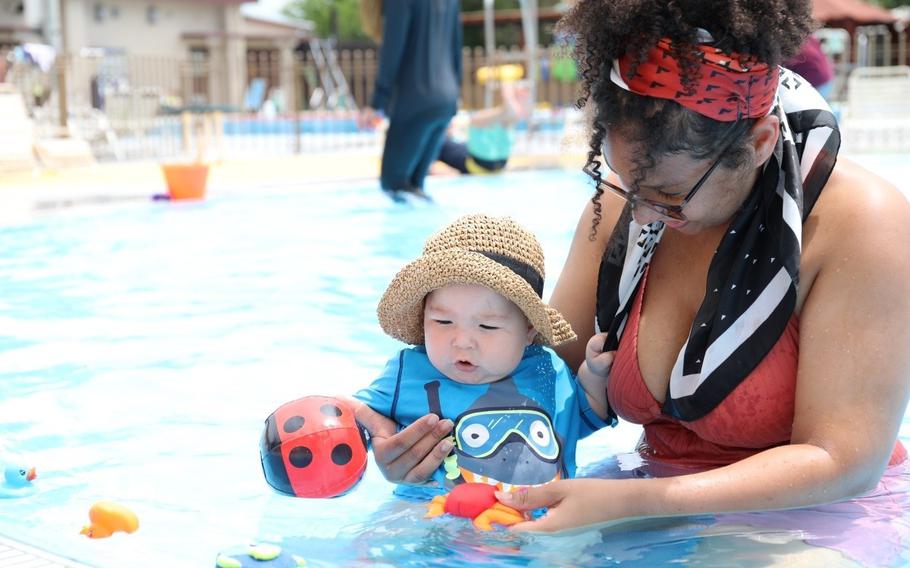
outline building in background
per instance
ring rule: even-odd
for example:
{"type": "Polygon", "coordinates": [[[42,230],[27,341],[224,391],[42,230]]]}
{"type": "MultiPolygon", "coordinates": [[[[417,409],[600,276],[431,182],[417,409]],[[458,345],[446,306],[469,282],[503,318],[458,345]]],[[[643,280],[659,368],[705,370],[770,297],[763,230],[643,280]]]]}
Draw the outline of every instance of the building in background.
{"type": "Polygon", "coordinates": [[[293,101],[293,82],[280,69],[290,69],[295,48],[308,36],[311,28],[307,23],[243,14],[240,7],[247,0],[0,0],[0,50],[27,43],[44,43],[69,56],[67,89],[71,97],[91,99],[99,90],[99,83],[116,91],[157,90],[156,96],[169,96],[187,105],[242,107],[250,101],[250,86],[257,77],[265,80],[265,92],[280,88],[284,97],[293,101]],[[267,73],[262,62],[269,61],[267,73]]]}

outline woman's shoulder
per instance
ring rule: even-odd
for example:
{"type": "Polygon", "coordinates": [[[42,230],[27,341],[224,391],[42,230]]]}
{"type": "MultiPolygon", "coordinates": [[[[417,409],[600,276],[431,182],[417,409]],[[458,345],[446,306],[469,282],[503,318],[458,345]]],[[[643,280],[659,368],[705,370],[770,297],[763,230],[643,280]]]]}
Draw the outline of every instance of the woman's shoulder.
{"type": "MultiPolygon", "coordinates": [[[[840,158],[807,221],[811,228],[821,231],[834,245],[847,240],[862,242],[868,239],[872,242],[881,236],[882,229],[888,230],[892,228],[910,230],[910,202],[895,186],[875,173],[850,160],[840,158]]],[[[910,247],[910,240],[905,244],[910,247]]]]}
{"type": "Polygon", "coordinates": [[[815,206],[804,224],[803,261],[801,269],[804,284],[811,284],[817,274],[829,267],[871,279],[895,277],[900,271],[896,270],[889,276],[888,265],[898,269],[910,258],[910,201],[893,185],[875,173],[850,160],[840,158],[815,206]]]}

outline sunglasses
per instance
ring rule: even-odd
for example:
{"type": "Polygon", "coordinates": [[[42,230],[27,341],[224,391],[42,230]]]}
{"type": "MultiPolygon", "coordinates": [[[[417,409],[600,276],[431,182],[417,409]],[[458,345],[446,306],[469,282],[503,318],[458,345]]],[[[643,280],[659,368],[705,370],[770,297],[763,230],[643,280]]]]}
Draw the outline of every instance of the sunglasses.
{"type": "MultiPolygon", "coordinates": [[[[599,185],[602,190],[606,189],[631,203],[633,208],[643,206],[666,218],[685,222],[687,219],[683,212],[683,208],[690,201],[718,167],[726,154],[733,146],[738,138],[737,131],[735,124],[725,135],[726,139],[717,158],[695,184],[679,204],[668,204],[655,201],[642,197],[636,193],[603,179],[599,180],[599,185]]],[[[602,149],[602,152],[606,160],[606,154],[602,149]]]]}

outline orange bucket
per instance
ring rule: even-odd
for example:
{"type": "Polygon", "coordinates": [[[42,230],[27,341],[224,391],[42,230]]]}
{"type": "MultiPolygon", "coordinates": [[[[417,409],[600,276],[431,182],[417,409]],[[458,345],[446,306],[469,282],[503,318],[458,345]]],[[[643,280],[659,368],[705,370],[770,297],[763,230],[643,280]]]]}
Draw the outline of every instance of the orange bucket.
{"type": "Polygon", "coordinates": [[[175,163],[171,164],[160,164],[166,180],[169,195],[171,200],[203,199],[205,195],[209,165],[200,163],[186,163],[180,164],[175,163]]]}

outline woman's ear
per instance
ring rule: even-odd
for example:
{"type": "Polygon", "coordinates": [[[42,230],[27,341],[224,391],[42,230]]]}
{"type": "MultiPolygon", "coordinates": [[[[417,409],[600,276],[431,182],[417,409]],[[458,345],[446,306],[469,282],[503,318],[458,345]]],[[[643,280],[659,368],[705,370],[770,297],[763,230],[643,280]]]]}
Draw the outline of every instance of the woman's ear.
{"type": "Polygon", "coordinates": [[[751,129],[751,142],[753,149],[753,167],[760,167],[769,159],[775,148],[780,132],[780,122],[777,116],[772,114],[758,119],[751,129]]]}

